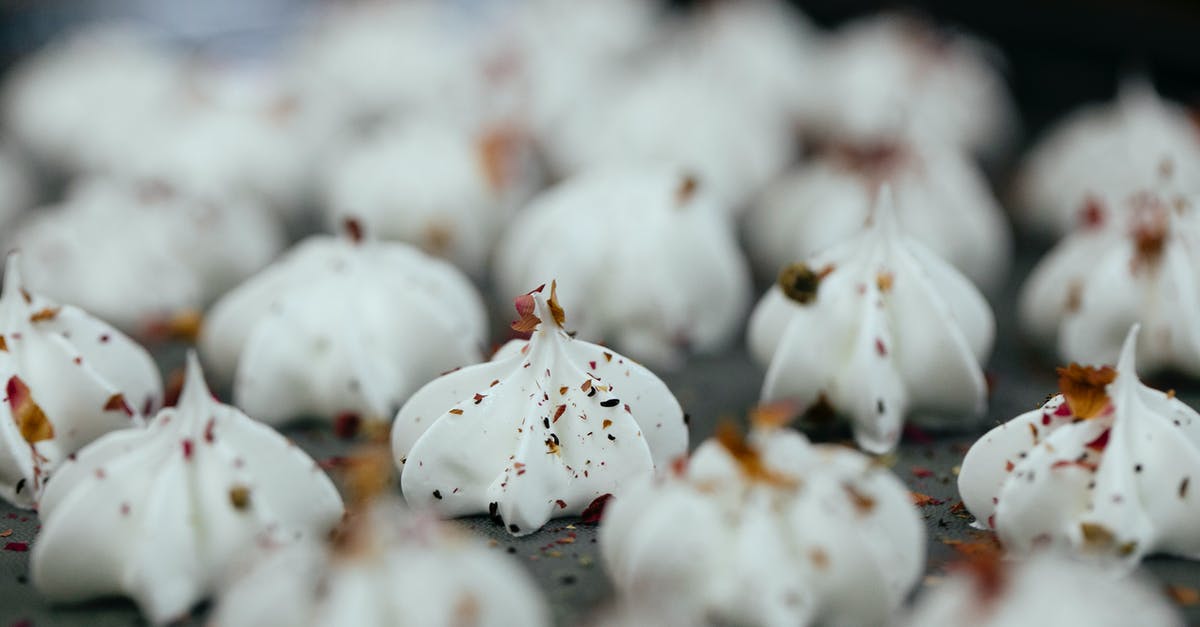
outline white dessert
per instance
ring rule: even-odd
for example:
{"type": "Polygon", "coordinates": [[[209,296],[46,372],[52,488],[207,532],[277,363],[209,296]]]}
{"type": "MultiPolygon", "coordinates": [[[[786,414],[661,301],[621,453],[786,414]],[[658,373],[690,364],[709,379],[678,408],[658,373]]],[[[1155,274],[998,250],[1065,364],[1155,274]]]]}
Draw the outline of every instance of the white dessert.
{"type": "Polygon", "coordinates": [[[1146,329],[1138,348],[1138,363],[1145,374],[1170,368],[1193,377],[1200,377],[1200,291],[1200,206],[1177,195],[1142,192],[1109,209],[1096,205],[1089,213],[1089,222],[1066,237],[1036,266],[1021,290],[1018,310],[1023,329],[1040,344],[1055,347],[1062,360],[1096,364],[1115,362],[1128,329],[1136,321],[1146,329]]]}
{"type": "Polygon", "coordinates": [[[151,624],[165,624],[184,617],[196,603],[209,596],[229,573],[229,568],[258,542],[324,534],[342,517],[342,503],[334,486],[315,461],[282,436],[234,408],[217,402],[206,386],[197,359],[192,355],[179,405],[160,411],[145,429],[128,429],[111,433],[80,451],[75,459],[63,465],[38,505],[43,525],[31,554],[32,583],[49,600],[59,602],[79,601],[116,594],[132,597],[151,624]]]}
{"type": "Polygon", "coordinates": [[[196,197],[159,182],[136,183],[96,178],[77,183],[61,204],[33,211],[6,236],[6,248],[21,250],[29,263],[26,275],[29,286],[58,301],[75,304],[125,330],[139,330],[184,310],[196,310],[268,263],[284,246],[281,229],[263,210],[242,200],[196,197]]]}
{"type": "Polygon", "coordinates": [[[403,2],[375,1],[330,5],[315,13],[293,47],[292,79],[305,103],[321,109],[350,126],[367,129],[383,119],[431,115],[458,121],[477,121],[488,117],[488,88],[480,38],[482,21],[465,7],[436,0],[415,0],[403,2]]]}
{"type": "Polygon", "coordinates": [[[178,85],[178,61],[161,46],[158,35],[127,24],[102,24],[68,34],[30,57],[15,68],[6,86],[5,119],[16,140],[45,165],[74,172],[94,170],[129,158],[131,138],[145,137],[150,123],[178,85]]]}
{"type": "Polygon", "coordinates": [[[176,88],[150,119],[145,121],[138,150],[125,153],[121,159],[105,165],[104,172],[139,180],[161,181],[192,194],[207,196],[242,195],[282,216],[295,216],[303,207],[307,192],[313,190],[308,179],[315,153],[332,129],[313,107],[302,101],[296,92],[271,75],[275,68],[196,61],[188,71],[180,73],[176,88]]]}
{"type": "Polygon", "coordinates": [[[1138,577],[1115,579],[1084,564],[1063,559],[1045,556],[1023,562],[1001,562],[997,560],[958,571],[919,598],[914,609],[897,623],[903,627],[926,627],[932,625],[973,625],[979,627],[1021,627],[1033,624],[1063,627],[1123,627],[1129,625],[1152,627],[1181,627],[1185,624],[1178,612],[1148,580],[1138,577]]]}
{"type": "Polygon", "coordinates": [[[759,98],[743,97],[736,87],[725,83],[714,66],[694,59],[686,50],[668,50],[642,61],[636,69],[597,85],[590,100],[577,106],[571,117],[554,136],[545,138],[545,147],[552,167],[561,173],[586,175],[598,169],[645,164],[678,167],[694,177],[731,212],[740,211],[753,194],[788,166],[798,144],[792,122],[782,109],[759,98]]]}
{"type": "Polygon", "coordinates": [[[1200,558],[1200,531],[1193,522],[1200,513],[1200,500],[1192,485],[1200,471],[1200,415],[1173,396],[1144,386],[1137,377],[1135,360],[1138,326],[1130,330],[1116,370],[1073,365],[1059,370],[1061,392],[1041,406],[987,432],[968,452],[959,474],[959,488],[964,503],[980,524],[995,529],[1008,551],[1018,554],[1053,548],[1081,554],[1120,569],[1133,569],[1145,555],[1164,553],[1191,559],[1200,558]]]}
{"type": "Polygon", "coordinates": [[[1123,83],[1115,102],[1089,105],[1071,113],[1045,134],[1025,157],[1019,170],[1015,189],[1017,218],[1027,226],[1043,233],[1057,236],[1069,232],[1074,225],[1088,222],[1091,205],[1107,202],[1119,202],[1138,192],[1164,184],[1186,192],[1200,191],[1200,131],[1183,106],[1162,100],[1147,82],[1134,79],[1123,83]]]}
{"type": "Polygon", "coordinates": [[[1001,287],[1011,261],[1011,235],[1007,220],[980,170],[956,148],[929,141],[913,141],[905,143],[864,146],[840,145],[768,187],[748,216],[747,229],[751,250],[761,273],[770,276],[787,264],[808,257],[852,236],[870,215],[872,203],[880,185],[887,182],[892,187],[898,220],[905,231],[951,264],[986,291],[1001,287]]]}
{"type": "Polygon", "coordinates": [[[551,285],[549,299],[541,287],[515,301],[521,318],[513,324],[517,331],[533,331],[529,341],[515,340],[500,349],[490,362],[457,370],[433,381],[414,394],[395,418],[392,435],[393,454],[402,471],[401,484],[406,500],[413,506],[431,507],[447,517],[487,513],[499,519],[514,536],[533,533],[553,517],[578,515],[599,498],[622,493],[632,481],[650,476],[687,451],[687,428],[681,407],[666,385],[648,370],[614,351],[571,337],[563,327],[564,315],[551,285]]]}
{"type": "Polygon", "coordinates": [[[579,175],[539,195],[530,206],[518,214],[497,247],[493,274],[500,294],[515,294],[557,278],[564,309],[573,312],[571,324],[583,340],[605,341],[635,359],[659,366],[676,366],[689,351],[701,353],[719,350],[732,338],[748,304],[750,285],[749,271],[736,242],[728,215],[701,179],[689,177],[672,168],[626,166],[602,169],[579,175]]]}
{"type": "Polygon", "coordinates": [[[162,404],[162,382],[154,361],[142,347],[104,322],[71,305],[61,306],[24,288],[17,255],[7,257],[0,307],[0,375],[5,383],[6,402],[0,404],[0,497],[19,507],[33,508],[56,468],[79,449],[109,431],[137,426],[162,404]]]}
{"type": "Polygon", "coordinates": [[[924,571],[925,528],[906,488],[893,474],[867,456],[844,447],[812,444],[792,430],[759,430],[746,441],[728,430],[701,445],[686,463],[677,464],[670,474],[619,495],[607,506],[598,536],[606,568],[620,595],[629,600],[669,605],[682,624],[704,624],[709,620],[755,626],[836,625],[882,624],[903,602],[924,571]]]}
{"type": "Polygon", "coordinates": [[[331,160],[324,191],[324,211],[327,223],[339,226],[348,218],[358,220],[365,232],[376,238],[409,242],[434,255],[447,258],[471,275],[482,276],[497,238],[518,207],[528,200],[541,181],[527,142],[512,129],[497,128],[475,132],[453,125],[430,120],[394,125],[357,141],[331,160]]]}
{"type": "Polygon", "coordinates": [[[298,244],[277,262],[225,295],[207,314],[199,347],[219,379],[233,382],[234,403],[257,419],[276,425],[297,418],[335,419],[339,414],[353,414],[363,419],[387,421],[417,388],[445,371],[479,361],[486,330],[486,317],[481,299],[469,280],[452,266],[404,244],[356,240],[360,227],[351,221],[349,238],[314,236],[298,244]]]}
{"type": "Polygon", "coordinates": [[[850,22],[831,35],[820,59],[819,94],[810,130],[827,139],[868,143],[893,141],[914,136],[927,137],[979,155],[992,156],[1009,145],[1017,125],[1016,111],[1003,76],[998,71],[1000,54],[972,37],[912,18],[885,14],[850,22]]]}
{"type": "Polygon", "coordinates": [[[783,269],[777,282],[760,301],[749,320],[748,342],[753,358],[767,370],[761,393],[762,402],[791,398],[804,410],[825,405],[851,419],[856,441],[862,449],[880,454],[897,446],[905,416],[920,424],[939,426],[968,423],[982,414],[986,404],[987,387],[981,366],[991,351],[995,322],[987,302],[971,282],[921,244],[900,231],[887,185],[881,188],[873,214],[862,231],[845,242],[783,269]]]}
{"type": "Polygon", "coordinates": [[[310,540],[267,548],[253,557],[257,560],[227,582],[210,622],[219,627],[295,627],[332,625],[450,627],[465,625],[496,627],[512,625],[543,627],[550,624],[550,614],[541,593],[526,571],[498,549],[486,547],[483,542],[426,513],[414,513],[387,500],[350,520],[345,536],[337,544],[310,540]]]}

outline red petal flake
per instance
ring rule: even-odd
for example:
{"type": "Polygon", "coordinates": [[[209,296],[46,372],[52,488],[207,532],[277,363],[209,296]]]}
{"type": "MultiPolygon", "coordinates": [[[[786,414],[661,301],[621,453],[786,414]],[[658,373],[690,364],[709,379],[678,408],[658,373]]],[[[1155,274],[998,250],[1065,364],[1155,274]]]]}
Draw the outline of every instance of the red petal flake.
{"type": "Polygon", "coordinates": [[[6,391],[12,417],[25,441],[30,444],[54,438],[54,428],[41,408],[32,398],[30,390],[18,376],[14,375],[7,382],[6,391]]]}
{"type": "Polygon", "coordinates": [[[603,516],[604,511],[609,501],[612,497],[612,494],[606,493],[594,499],[584,510],[581,515],[582,522],[589,524],[596,524],[600,522],[603,516]]]}

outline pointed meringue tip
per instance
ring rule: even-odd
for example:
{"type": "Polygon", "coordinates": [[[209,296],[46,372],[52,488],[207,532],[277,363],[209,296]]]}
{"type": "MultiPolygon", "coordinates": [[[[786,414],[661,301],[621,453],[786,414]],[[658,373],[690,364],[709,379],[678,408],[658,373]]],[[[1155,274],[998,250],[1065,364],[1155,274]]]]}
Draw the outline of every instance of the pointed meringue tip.
{"type": "Polygon", "coordinates": [[[197,399],[204,400],[211,398],[211,393],[206,382],[201,364],[195,349],[190,349],[186,361],[184,384],[181,392],[181,396],[178,405],[184,405],[197,399]]]}
{"type": "Polygon", "coordinates": [[[4,293],[11,293],[19,290],[24,287],[20,272],[20,252],[15,250],[8,254],[6,259],[3,280],[3,285],[4,293]]]}
{"type": "Polygon", "coordinates": [[[896,227],[895,204],[891,184],[886,182],[879,186],[871,213],[869,224],[879,230],[887,232],[894,232],[896,227]]]}
{"type": "Polygon", "coordinates": [[[1117,365],[1117,369],[1118,375],[1127,374],[1136,377],[1136,360],[1137,338],[1141,327],[1140,323],[1134,323],[1131,327],[1124,341],[1117,365]]]}

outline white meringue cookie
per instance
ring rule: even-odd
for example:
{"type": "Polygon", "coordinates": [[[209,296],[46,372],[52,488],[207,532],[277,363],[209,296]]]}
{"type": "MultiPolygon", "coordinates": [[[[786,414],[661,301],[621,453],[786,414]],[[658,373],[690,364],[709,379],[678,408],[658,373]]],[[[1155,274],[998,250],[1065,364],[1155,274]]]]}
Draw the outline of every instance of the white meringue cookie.
{"type": "Polygon", "coordinates": [[[129,429],[111,433],[80,451],[74,460],[62,466],[39,503],[43,526],[34,546],[31,561],[33,585],[50,600],[68,602],[116,594],[131,596],[151,623],[162,624],[184,617],[192,606],[212,593],[238,558],[265,538],[324,534],[341,518],[343,507],[335,487],[315,461],[272,429],[213,399],[194,354],[189,357],[187,377],[178,406],[162,410],[145,429],[129,429]]]}
{"type": "Polygon", "coordinates": [[[490,362],[461,369],[431,382],[414,395],[396,417],[392,435],[393,454],[402,471],[401,484],[407,501],[453,517],[486,513],[500,518],[514,536],[536,532],[552,517],[577,515],[600,496],[621,493],[631,481],[650,475],[687,451],[687,430],[681,406],[663,382],[646,369],[619,354],[567,335],[552,285],[549,303],[539,290],[516,299],[522,322],[537,325],[529,341],[510,341],[490,362]]]}
{"type": "Polygon", "coordinates": [[[372,237],[411,243],[435,255],[445,257],[472,275],[482,275],[500,231],[518,206],[528,200],[541,181],[528,146],[513,132],[500,129],[475,133],[457,126],[429,120],[393,126],[354,143],[332,160],[324,191],[325,216],[329,225],[342,225],[347,218],[357,219],[372,237]]]}
{"type": "Polygon", "coordinates": [[[767,369],[760,400],[794,399],[805,409],[824,403],[851,418],[857,443],[866,450],[877,453],[893,449],[899,441],[904,416],[930,424],[954,424],[981,415],[986,405],[987,388],[981,366],[991,351],[995,322],[987,301],[967,279],[924,246],[899,231],[888,186],[881,188],[872,218],[860,235],[783,270],[778,281],[759,302],[750,319],[748,341],[752,356],[767,369]]]}
{"type": "Polygon", "coordinates": [[[868,148],[844,147],[812,162],[769,187],[748,216],[747,233],[761,273],[771,275],[790,262],[807,257],[844,240],[856,232],[870,214],[872,200],[880,184],[886,182],[892,186],[898,219],[906,232],[952,264],[985,291],[1001,287],[1011,261],[1011,231],[1001,208],[982,174],[958,149],[929,141],[913,142],[868,148]]]}
{"type": "Polygon", "coordinates": [[[1062,240],[1035,268],[1023,287],[1018,301],[1021,327],[1041,344],[1055,346],[1062,360],[1084,363],[1114,363],[1130,324],[1140,322],[1147,330],[1139,344],[1138,359],[1144,373],[1172,369],[1200,378],[1200,277],[1200,210],[1195,201],[1165,194],[1141,193],[1109,212],[1095,205],[1090,213],[1093,224],[1083,226],[1062,240]]]}
{"type": "Polygon", "coordinates": [[[769,106],[761,98],[745,98],[722,79],[715,65],[699,62],[683,50],[668,50],[643,62],[636,72],[626,73],[597,88],[599,92],[586,103],[581,103],[556,135],[548,138],[545,147],[552,166],[563,174],[584,174],[602,167],[624,167],[640,163],[661,164],[681,168],[697,178],[731,213],[741,210],[752,194],[785,169],[794,154],[797,141],[791,122],[777,107],[769,106]]]}
{"type": "Polygon", "coordinates": [[[201,351],[221,380],[232,380],[235,404],[258,419],[274,425],[305,416],[331,420],[344,411],[375,420],[388,420],[412,392],[442,372],[478,361],[486,332],[486,317],[480,297],[467,278],[448,263],[425,255],[409,245],[315,236],[298,244],[276,263],[227,294],[209,311],[200,341],[201,351]]]}
{"type": "Polygon", "coordinates": [[[303,541],[265,549],[265,556],[229,582],[210,621],[214,627],[312,627],[343,624],[365,627],[453,627],[458,625],[543,627],[550,624],[550,615],[540,592],[525,570],[500,551],[427,514],[413,513],[393,503],[387,502],[373,506],[347,533],[352,535],[341,542],[350,546],[331,546],[313,541],[303,541]]]}
{"type": "Polygon", "coordinates": [[[1150,85],[1142,80],[1127,80],[1121,87],[1115,102],[1084,107],[1068,116],[1046,133],[1023,159],[1015,187],[1017,218],[1028,227],[1056,236],[1067,232],[1082,219],[1087,220],[1086,210],[1090,202],[1100,199],[1119,200],[1164,182],[1187,193],[1200,192],[1200,131],[1182,106],[1162,100],[1150,85]]]}
{"type": "Polygon", "coordinates": [[[903,627],[926,627],[934,625],[972,625],[978,627],[1024,627],[1028,625],[1053,625],[1057,627],[1125,627],[1131,625],[1150,627],[1183,627],[1184,623],[1178,612],[1149,581],[1139,578],[1115,579],[1084,564],[1050,556],[1043,556],[1024,562],[995,563],[996,574],[970,572],[955,574],[920,597],[915,607],[899,624],[903,627]]]}
{"type": "Polygon", "coordinates": [[[678,365],[687,349],[706,353],[721,349],[736,331],[749,303],[750,273],[735,240],[729,218],[705,187],[704,181],[686,177],[674,169],[621,167],[597,170],[577,176],[539,195],[528,208],[519,213],[497,247],[494,269],[499,294],[514,294],[554,278],[563,286],[560,296],[566,310],[573,312],[572,325],[582,339],[609,341],[619,350],[639,360],[661,366],[678,365]]]}
{"type": "Polygon", "coordinates": [[[160,181],[195,195],[208,196],[244,195],[284,216],[296,216],[311,187],[306,183],[314,154],[332,131],[331,125],[303,102],[290,88],[269,77],[270,68],[208,64],[180,73],[177,86],[153,118],[146,122],[145,141],[135,150],[103,168],[103,172],[127,178],[160,181]]]}
{"type": "Polygon", "coordinates": [[[102,321],[73,306],[59,306],[24,289],[17,254],[7,260],[0,305],[0,376],[6,383],[7,402],[0,403],[0,497],[20,507],[32,508],[57,467],[70,455],[106,432],[143,425],[143,418],[162,405],[162,381],[154,361],[143,348],[102,321]]]}
{"type": "Polygon", "coordinates": [[[294,45],[291,74],[304,102],[329,111],[333,116],[357,127],[368,127],[382,119],[430,115],[458,121],[477,121],[489,117],[489,99],[479,33],[482,25],[477,15],[459,4],[433,0],[414,0],[404,2],[378,1],[329,5],[314,15],[294,45]]]}
{"type": "Polygon", "coordinates": [[[912,18],[888,13],[851,22],[830,36],[819,61],[819,93],[811,128],[828,139],[870,143],[891,141],[921,135],[974,153],[991,155],[1009,145],[1017,123],[1016,110],[1004,80],[995,67],[999,53],[974,38],[912,18]]]}
{"type": "Polygon", "coordinates": [[[726,434],[701,445],[686,466],[616,497],[606,509],[598,536],[605,566],[620,594],[635,601],[671,602],[674,613],[704,625],[703,618],[744,625],[768,626],[881,624],[902,602],[924,572],[925,530],[907,489],[894,475],[865,455],[840,446],[812,446],[802,435],[790,430],[756,432],[747,443],[726,434]]]}
{"type": "Polygon", "coordinates": [[[1022,555],[1046,546],[1076,552],[1131,570],[1144,555],[1162,553],[1200,560],[1200,529],[1194,524],[1200,513],[1200,499],[1192,485],[1200,474],[1200,415],[1173,396],[1142,385],[1135,370],[1137,324],[1130,331],[1116,369],[1090,370],[1076,366],[1060,370],[1060,387],[1065,393],[1051,398],[1046,404],[990,431],[968,451],[959,476],[959,489],[965,505],[979,522],[995,529],[1008,551],[1022,555]]]}
{"type": "Polygon", "coordinates": [[[7,84],[5,118],[13,136],[43,164],[73,172],[89,171],[129,158],[131,138],[144,137],[149,124],[177,86],[179,63],[156,43],[156,34],[125,24],[102,24],[68,34],[20,64],[7,84]]]}
{"type": "Polygon", "coordinates": [[[7,238],[7,249],[19,249],[29,261],[27,280],[31,287],[59,301],[74,303],[125,330],[135,330],[185,309],[200,309],[209,301],[265,265],[282,249],[283,235],[278,225],[261,209],[241,201],[193,197],[158,183],[135,183],[99,178],[78,182],[61,205],[32,211],[7,238]]]}

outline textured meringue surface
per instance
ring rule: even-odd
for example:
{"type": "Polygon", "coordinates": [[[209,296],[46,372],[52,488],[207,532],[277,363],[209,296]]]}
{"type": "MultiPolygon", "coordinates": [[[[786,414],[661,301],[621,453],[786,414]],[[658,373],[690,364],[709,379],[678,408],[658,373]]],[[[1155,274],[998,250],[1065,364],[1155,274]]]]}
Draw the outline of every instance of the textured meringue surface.
{"type": "Polygon", "coordinates": [[[528,341],[516,340],[501,348],[490,362],[461,369],[434,380],[414,394],[395,419],[392,435],[393,454],[402,471],[401,486],[409,505],[433,508],[448,517],[487,513],[499,519],[513,535],[531,534],[553,517],[578,515],[598,498],[623,492],[631,481],[647,477],[687,451],[687,428],[681,406],[663,382],[645,368],[614,351],[571,337],[563,327],[563,310],[558,307],[552,286],[549,301],[541,289],[517,299],[518,310],[532,335],[528,341]]]}
{"type": "Polygon", "coordinates": [[[498,294],[517,294],[555,278],[559,281],[562,306],[572,312],[572,327],[582,339],[607,342],[623,353],[657,367],[678,366],[687,352],[716,352],[732,339],[748,305],[751,287],[749,270],[734,236],[732,223],[702,181],[668,167],[622,167],[595,170],[568,180],[536,197],[530,206],[520,212],[498,244],[493,272],[498,294]]]}
{"type": "Polygon", "coordinates": [[[141,346],[104,322],[73,306],[60,306],[24,288],[18,255],[9,255],[6,265],[0,307],[0,375],[5,383],[6,402],[0,403],[0,497],[20,507],[33,508],[56,468],[79,449],[109,431],[141,426],[145,417],[162,405],[162,381],[153,359],[141,346]]]}
{"type": "Polygon", "coordinates": [[[850,22],[832,34],[819,56],[816,84],[820,85],[811,122],[812,131],[825,138],[867,142],[889,141],[912,136],[926,137],[987,157],[1007,147],[1018,124],[1015,106],[999,68],[999,52],[968,36],[914,18],[893,14],[882,14],[850,22]]]}
{"type": "Polygon", "coordinates": [[[1200,133],[1184,107],[1161,99],[1151,86],[1143,79],[1129,79],[1124,82],[1114,102],[1087,106],[1069,115],[1046,133],[1023,159],[1015,182],[1016,216],[1027,227],[1055,236],[1069,232],[1076,224],[1087,221],[1089,205],[1107,200],[1119,202],[1151,185],[1163,184],[1187,192],[1200,191],[1200,133]]]}
{"type": "Polygon", "coordinates": [[[551,624],[548,609],[533,580],[512,558],[426,513],[414,513],[397,504],[386,500],[371,507],[346,533],[339,547],[310,539],[266,548],[227,584],[210,622],[215,627],[301,627],[345,624],[367,627],[454,627],[462,625],[543,627],[551,624]]]}
{"type": "Polygon", "coordinates": [[[1002,285],[1011,261],[1012,236],[1004,214],[979,169],[956,148],[925,140],[868,146],[843,145],[772,184],[759,198],[746,220],[751,252],[762,274],[772,275],[788,263],[811,256],[852,236],[870,215],[873,199],[880,185],[888,183],[893,192],[898,220],[904,231],[950,263],[984,290],[996,290],[1002,285]]]}
{"type": "Polygon", "coordinates": [[[283,232],[261,207],[240,200],[191,196],[171,186],[155,182],[135,183],[110,178],[89,178],[75,184],[62,204],[32,211],[5,237],[7,250],[19,249],[28,263],[26,277],[31,288],[61,302],[73,303],[127,331],[142,331],[147,326],[185,310],[199,310],[216,297],[265,265],[283,248],[283,232]]]}
{"type": "Polygon", "coordinates": [[[469,280],[451,265],[404,244],[353,239],[354,225],[350,237],[313,236],[299,243],[277,262],[224,296],[207,314],[199,348],[219,379],[233,382],[234,403],[256,418],[275,425],[304,416],[331,420],[347,411],[365,419],[388,421],[413,391],[442,372],[479,361],[485,334],[486,316],[481,299],[469,280]]]}
{"type": "Polygon", "coordinates": [[[1109,210],[1093,205],[1089,222],[1066,237],[1038,263],[1022,287],[1018,304],[1021,327],[1040,344],[1055,348],[1061,360],[1093,364],[1114,363],[1130,326],[1136,322],[1145,328],[1138,345],[1138,365],[1145,374],[1171,369],[1195,378],[1200,376],[1200,271],[1200,197],[1185,199],[1176,195],[1142,192],[1109,210]]]}
{"type": "Polygon", "coordinates": [[[958,482],[963,501],[980,525],[994,528],[1007,549],[1019,555],[1050,547],[1080,554],[1119,569],[1132,569],[1146,554],[1165,553],[1191,559],[1200,558],[1200,531],[1194,523],[1200,512],[1200,499],[1192,485],[1200,471],[1200,415],[1171,394],[1149,388],[1138,380],[1135,361],[1138,326],[1130,329],[1116,369],[1073,366],[1059,370],[1061,392],[1041,406],[991,430],[972,446],[962,464],[958,482]]]}
{"type": "Polygon", "coordinates": [[[883,466],[876,465],[870,457],[844,447],[812,444],[792,430],[760,430],[745,441],[728,432],[702,444],[685,464],[676,464],[671,473],[615,497],[604,513],[599,538],[602,557],[619,594],[629,599],[663,603],[669,599],[676,615],[691,617],[694,624],[704,624],[703,618],[753,626],[882,624],[918,581],[924,568],[926,534],[905,486],[883,466]]]}
{"type": "Polygon", "coordinates": [[[518,206],[527,201],[542,180],[525,140],[512,129],[482,129],[476,132],[446,123],[430,121],[393,125],[349,145],[338,158],[333,159],[323,192],[326,222],[337,227],[350,217],[360,222],[365,231],[376,238],[408,242],[434,255],[446,258],[473,276],[483,275],[496,240],[518,206]]]}
{"type": "Polygon", "coordinates": [[[825,406],[849,417],[858,445],[869,452],[884,452],[896,447],[906,415],[918,423],[939,426],[969,423],[986,409],[987,387],[981,366],[990,353],[996,323],[987,301],[968,280],[924,246],[900,231],[886,185],[878,196],[872,217],[860,233],[840,244],[785,268],[776,284],[764,295],[751,316],[747,339],[752,356],[766,371],[760,399],[765,402],[790,398],[804,409],[825,406]]]}
{"type": "Polygon", "coordinates": [[[150,623],[164,624],[185,616],[194,605],[212,594],[237,559],[260,542],[326,533],[341,518],[343,509],[337,490],[315,461],[281,435],[230,406],[217,402],[207,388],[197,359],[191,355],[179,405],[160,411],[147,427],[113,432],[89,445],[61,467],[38,506],[43,525],[31,557],[32,580],[38,591],[52,601],[72,602],[112,595],[131,596],[150,623]]]}
{"type": "Polygon", "coordinates": [[[920,598],[912,611],[898,624],[902,627],[925,627],[935,625],[974,625],[980,627],[1020,627],[1033,624],[1063,627],[1124,627],[1132,624],[1150,627],[1182,627],[1184,622],[1176,610],[1150,582],[1138,577],[1116,579],[1085,564],[1048,556],[1042,556],[1028,561],[997,563],[979,570],[956,573],[920,598]]]}

